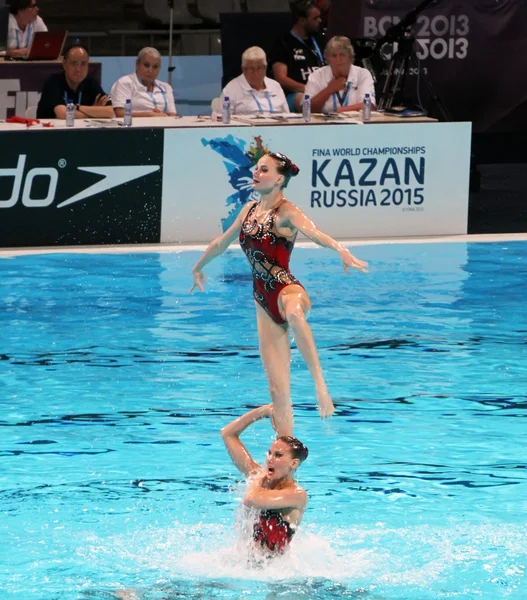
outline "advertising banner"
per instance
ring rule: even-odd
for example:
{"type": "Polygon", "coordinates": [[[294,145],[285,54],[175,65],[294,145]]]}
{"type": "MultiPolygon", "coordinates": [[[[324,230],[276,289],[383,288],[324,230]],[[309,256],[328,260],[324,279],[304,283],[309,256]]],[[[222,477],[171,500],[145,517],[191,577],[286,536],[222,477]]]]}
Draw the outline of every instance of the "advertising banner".
{"type": "Polygon", "coordinates": [[[467,233],[469,165],[471,128],[469,123],[407,123],[374,125],[272,127],[212,130],[166,130],[165,136],[161,242],[208,242],[231,225],[243,204],[255,197],[252,188],[252,172],[260,155],[269,150],[285,153],[300,167],[300,174],[291,181],[285,195],[292,202],[297,205],[325,232],[339,239],[459,234],[467,233]]]}
{"type": "Polygon", "coordinates": [[[163,144],[163,130],[89,130],[57,131],[2,132],[2,145],[10,150],[0,155],[0,244],[5,247],[92,244],[145,243],[159,242],[160,232],[163,144]]]}
{"type": "MultiPolygon", "coordinates": [[[[360,46],[368,39],[381,40],[399,23],[415,11],[410,30],[415,38],[405,91],[408,98],[440,116],[437,104],[429,92],[425,77],[432,86],[433,92],[443,102],[454,121],[473,121],[474,132],[515,132],[527,129],[527,78],[523,76],[527,67],[527,2],[523,0],[375,0],[332,0],[328,35],[344,35],[356,40],[360,55],[360,46]]],[[[377,94],[378,98],[391,59],[399,44],[396,40],[383,45],[371,61],[378,79],[377,94]]]]}

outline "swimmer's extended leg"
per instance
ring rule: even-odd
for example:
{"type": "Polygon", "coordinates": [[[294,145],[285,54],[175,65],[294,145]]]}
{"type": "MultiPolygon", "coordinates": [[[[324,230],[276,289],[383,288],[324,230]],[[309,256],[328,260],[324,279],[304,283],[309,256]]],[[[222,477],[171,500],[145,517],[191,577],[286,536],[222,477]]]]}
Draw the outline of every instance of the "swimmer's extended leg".
{"type": "Polygon", "coordinates": [[[273,403],[273,421],[278,436],[291,436],[293,432],[293,415],[290,392],[290,346],[289,333],[287,327],[275,323],[267,313],[256,303],[257,320],[260,352],[263,365],[268,379],[270,395],[273,403]]]}
{"type": "Polygon", "coordinates": [[[295,342],[305,361],[315,382],[318,405],[321,418],[327,418],[334,413],[335,409],[324,379],[312,331],[307,321],[307,316],[311,307],[310,299],[302,286],[296,285],[290,285],[283,289],[279,298],[279,305],[284,317],[293,331],[295,342]]]}

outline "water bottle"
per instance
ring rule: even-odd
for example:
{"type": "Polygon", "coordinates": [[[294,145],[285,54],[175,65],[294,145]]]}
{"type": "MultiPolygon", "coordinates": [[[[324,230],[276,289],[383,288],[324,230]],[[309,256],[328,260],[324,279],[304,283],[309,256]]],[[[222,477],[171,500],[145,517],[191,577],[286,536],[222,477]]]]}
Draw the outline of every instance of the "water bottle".
{"type": "Polygon", "coordinates": [[[311,101],[310,97],[307,93],[304,97],[302,105],[302,114],[304,122],[309,123],[311,120],[311,101]]]}
{"type": "Polygon", "coordinates": [[[66,107],[66,127],[74,127],[75,121],[75,105],[72,103],[68,103],[66,107]]]}
{"type": "Polygon", "coordinates": [[[231,118],[231,109],[230,98],[227,96],[225,96],[223,101],[222,108],[222,122],[227,125],[230,124],[231,118]]]}
{"type": "Polygon", "coordinates": [[[133,126],[132,125],[132,106],[131,99],[126,99],[124,109],[123,125],[127,127],[133,126]]]}
{"type": "Polygon", "coordinates": [[[362,113],[362,117],[363,121],[370,121],[371,117],[371,98],[369,93],[366,93],[364,99],[362,113]]]}

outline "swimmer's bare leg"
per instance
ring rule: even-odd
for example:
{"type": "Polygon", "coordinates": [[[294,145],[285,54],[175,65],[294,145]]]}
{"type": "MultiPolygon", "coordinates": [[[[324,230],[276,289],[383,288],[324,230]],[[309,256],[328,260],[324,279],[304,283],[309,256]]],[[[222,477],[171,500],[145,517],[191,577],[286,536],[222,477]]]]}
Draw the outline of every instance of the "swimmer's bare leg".
{"type": "Polygon", "coordinates": [[[296,344],[304,359],[309,369],[315,383],[318,406],[321,418],[327,418],[335,412],[334,404],[329,394],[323,375],[312,331],[307,321],[307,316],[311,307],[310,299],[302,286],[296,285],[290,285],[283,289],[279,297],[279,307],[292,330],[296,344]]]}
{"type": "Polygon", "coordinates": [[[256,307],[259,343],[261,358],[268,379],[270,395],[273,405],[273,417],[272,421],[278,436],[293,436],[293,415],[290,392],[290,343],[288,327],[275,323],[265,310],[256,303],[256,307]]]}

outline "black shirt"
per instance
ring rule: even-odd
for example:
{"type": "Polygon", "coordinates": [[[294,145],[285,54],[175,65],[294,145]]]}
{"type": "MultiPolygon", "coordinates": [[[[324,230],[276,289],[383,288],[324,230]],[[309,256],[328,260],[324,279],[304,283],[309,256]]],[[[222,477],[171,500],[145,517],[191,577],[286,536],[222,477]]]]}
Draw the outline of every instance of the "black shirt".
{"type": "Polygon", "coordinates": [[[281,41],[277,42],[271,54],[271,65],[277,62],[283,63],[288,67],[287,76],[296,81],[305,84],[311,72],[325,65],[323,55],[325,44],[321,38],[317,36],[311,36],[306,40],[300,40],[289,31],[281,41]]]}
{"type": "Polygon", "coordinates": [[[70,102],[86,106],[93,106],[93,105],[98,94],[105,94],[101,86],[93,77],[87,76],[78,87],[76,91],[72,90],[67,83],[65,73],[54,74],[49,77],[44,84],[41,97],[37,109],[37,119],[57,118],[53,108],[59,105],[65,105],[70,102]]]}

